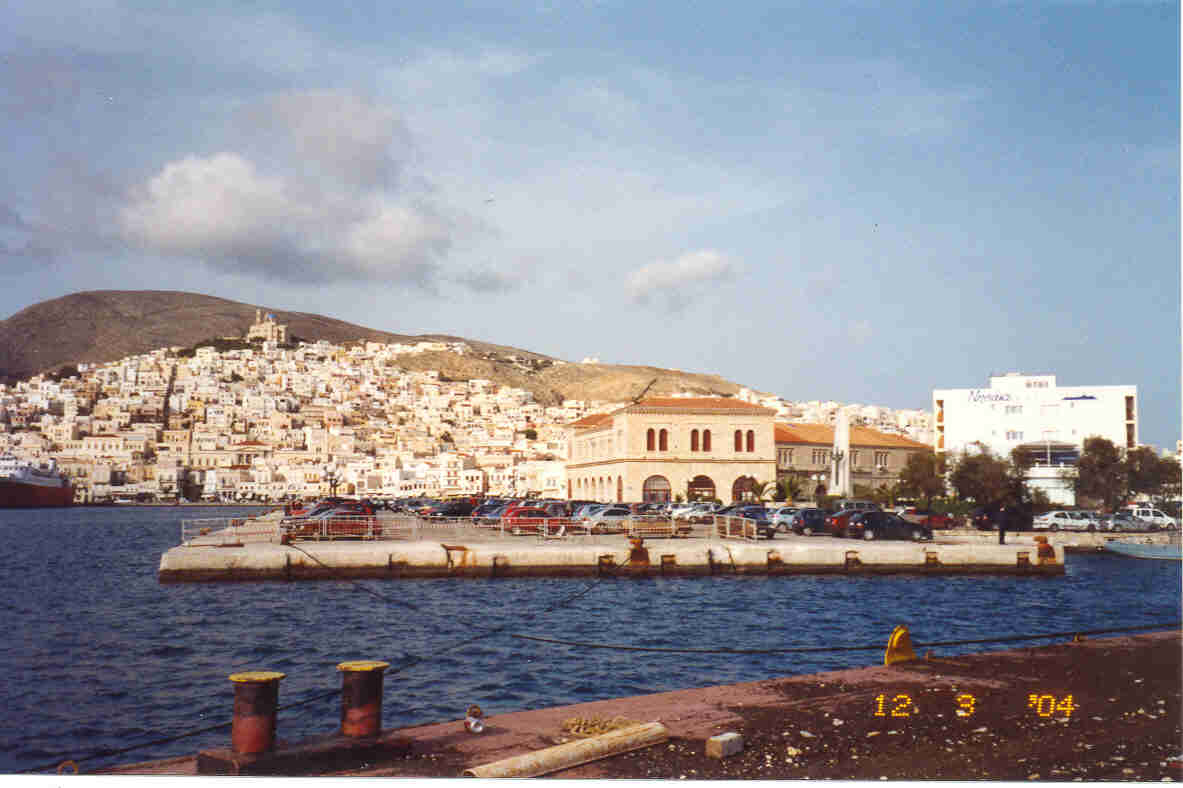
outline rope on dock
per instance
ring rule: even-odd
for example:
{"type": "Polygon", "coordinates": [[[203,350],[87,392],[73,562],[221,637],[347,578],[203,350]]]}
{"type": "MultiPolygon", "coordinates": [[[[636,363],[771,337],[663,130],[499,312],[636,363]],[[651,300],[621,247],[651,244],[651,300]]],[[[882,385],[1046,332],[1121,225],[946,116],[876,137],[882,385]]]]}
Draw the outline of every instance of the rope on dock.
{"type": "MultiPolygon", "coordinates": [[[[515,626],[574,602],[597,587],[603,577],[599,577],[581,590],[547,607],[501,626],[479,632],[443,646],[425,655],[405,661],[400,665],[387,671],[387,676],[396,674],[462,646],[478,640],[499,634],[511,626],[515,626]]],[[[164,745],[195,736],[231,727],[233,720],[118,749],[100,750],[87,755],[68,759],[77,769],[77,764],[105,757],[111,757],[150,747],[164,745]]],[[[381,600],[396,603],[417,611],[421,609],[404,601],[388,597],[351,578],[338,575],[338,579],[349,582],[381,600]]],[[[294,708],[339,695],[342,689],[336,688],[324,693],[299,701],[277,707],[277,711],[294,708]]],[[[54,770],[67,761],[61,758],[50,763],[22,770],[16,773],[24,774],[54,770]]],[[[294,545],[287,545],[300,551],[332,573],[334,569],[310,553],[294,545]]],[[[631,557],[614,570],[622,570],[629,565],[631,557]]],[[[393,666],[398,660],[388,660],[393,666]]]]}
{"type": "MultiPolygon", "coordinates": [[[[756,655],[763,654],[843,652],[874,650],[883,650],[883,644],[755,649],[716,648],[710,649],[640,646],[573,641],[518,634],[513,634],[513,638],[553,644],[587,648],[642,652],[706,654],[756,655]]],[[[1176,621],[1131,627],[1065,631],[1061,632],[947,641],[916,642],[912,645],[920,647],[971,645],[993,643],[1020,642],[1018,641],[1154,630],[1174,629],[1183,625],[1183,621],[1176,621]]]]}

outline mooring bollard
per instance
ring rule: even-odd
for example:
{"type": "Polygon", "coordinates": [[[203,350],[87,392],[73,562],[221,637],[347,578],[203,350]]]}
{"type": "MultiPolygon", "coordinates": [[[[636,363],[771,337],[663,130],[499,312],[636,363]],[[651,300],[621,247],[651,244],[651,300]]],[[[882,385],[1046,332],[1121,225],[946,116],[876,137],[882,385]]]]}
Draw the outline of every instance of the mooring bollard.
{"type": "Polygon", "coordinates": [[[340,663],[337,668],[342,674],[341,734],[354,737],[377,736],[381,729],[381,708],[384,672],[389,666],[389,662],[360,660],[340,663]]]}
{"type": "Polygon", "coordinates": [[[284,673],[271,671],[250,671],[230,675],[229,679],[234,683],[235,695],[231,737],[232,750],[238,754],[258,754],[272,749],[275,739],[279,681],[285,677],[284,673]]]}

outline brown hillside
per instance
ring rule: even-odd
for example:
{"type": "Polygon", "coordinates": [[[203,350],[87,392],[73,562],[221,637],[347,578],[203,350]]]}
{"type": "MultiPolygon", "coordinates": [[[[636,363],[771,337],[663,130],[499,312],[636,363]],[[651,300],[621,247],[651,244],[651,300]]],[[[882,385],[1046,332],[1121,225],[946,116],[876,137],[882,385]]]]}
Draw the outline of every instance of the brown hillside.
{"type": "Polygon", "coordinates": [[[497,383],[529,389],[541,403],[552,404],[564,399],[628,400],[638,395],[653,378],[658,379],[646,394],[652,396],[688,391],[704,394],[734,395],[740,387],[717,376],[638,366],[567,364],[533,352],[447,335],[405,335],[375,330],[315,314],[295,312],[192,293],[168,291],[93,291],[76,293],[30,306],[0,323],[0,381],[9,383],[80,362],[105,362],[170,346],[186,347],[214,337],[243,335],[254,320],[256,307],[275,314],[279,323],[287,324],[289,336],[314,341],[322,339],[338,345],[359,340],[390,342],[425,340],[453,340],[467,342],[477,353],[463,356],[446,352],[400,356],[400,365],[409,369],[436,369],[451,379],[487,378],[497,383]]]}

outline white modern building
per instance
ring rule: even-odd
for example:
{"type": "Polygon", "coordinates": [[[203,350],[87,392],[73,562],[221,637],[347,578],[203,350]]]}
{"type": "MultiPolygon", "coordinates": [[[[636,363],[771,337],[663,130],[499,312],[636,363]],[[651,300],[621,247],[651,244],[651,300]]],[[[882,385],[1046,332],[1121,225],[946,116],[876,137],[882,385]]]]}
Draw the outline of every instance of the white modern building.
{"type": "Polygon", "coordinates": [[[1028,453],[1036,463],[1029,475],[1029,485],[1044,489],[1053,503],[1071,505],[1074,501],[1071,482],[1074,467],[1086,438],[1097,436],[1108,439],[1119,447],[1130,449],[1138,447],[1137,388],[1131,385],[1088,386],[1059,386],[1054,375],[1008,374],[990,377],[989,388],[933,390],[933,410],[935,418],[934,448],[937,453],[956,454],[982,446],[1005,458],[1017,447],[1028,453]]]}

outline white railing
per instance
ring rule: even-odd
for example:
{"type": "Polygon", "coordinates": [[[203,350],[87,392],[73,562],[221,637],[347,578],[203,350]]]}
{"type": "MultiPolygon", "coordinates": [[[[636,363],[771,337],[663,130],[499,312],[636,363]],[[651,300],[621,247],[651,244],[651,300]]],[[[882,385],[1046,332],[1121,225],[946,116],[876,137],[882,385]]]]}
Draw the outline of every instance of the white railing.
{"type": "Polygon", "coordinates": [[[225,546],[252,543],[279,541],[281,532],[278,521],[272,520],[268,521],[245,518],[206,518],[181,520],[181,544],[187,546],[225,546]]]}
{"type": "Polygon", "coordinates": [[[745,539],[754,541],[759,539],[760,535],[757,525],[757,521],[741,517],[715,515],[713,519],[713,528],[714,536],[723,539],[745,539]]]}
{"type": "Polygon", "coordinates": [[[392,517],[358,514],[341,514],[309,518],[297,517],[285,518],[281,524],[282,535],[292,540],[335,540],[339,539],[384,540],[415,540],[419,538],[420,519],[413,517],[392,517]]]}

